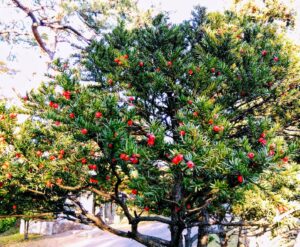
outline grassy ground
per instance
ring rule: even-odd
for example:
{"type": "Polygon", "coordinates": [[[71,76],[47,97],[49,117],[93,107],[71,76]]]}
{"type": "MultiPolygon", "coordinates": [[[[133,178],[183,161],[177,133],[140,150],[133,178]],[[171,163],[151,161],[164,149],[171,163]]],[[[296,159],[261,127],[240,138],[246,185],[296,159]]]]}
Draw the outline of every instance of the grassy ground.
{"type": "MultiPolygon", "coordinates": [[[[23,242],[28,240],[24,240],[24,235],[19,233],[19,229],[18,227],[14,227],[9,230],[1,234],[0,235],[0,246],[2,247],[17,243],[23,242]]],[[[29,234],[29,240],[31,240],[37,239],[42,237],[41,235],[33,234],[29,234]]]]}

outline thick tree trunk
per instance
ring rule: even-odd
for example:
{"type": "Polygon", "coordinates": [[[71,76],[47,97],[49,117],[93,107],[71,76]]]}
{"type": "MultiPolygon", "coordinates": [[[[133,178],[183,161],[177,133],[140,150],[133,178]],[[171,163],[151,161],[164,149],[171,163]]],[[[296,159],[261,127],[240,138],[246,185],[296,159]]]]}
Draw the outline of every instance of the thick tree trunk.
{"type": "Polygon", "coordinates": [[[176,226],[171,226],[171,246],[174,247],[183,247],[183,239],[182,235],[183,229],[181,227],[174,225],[176,226]]]}

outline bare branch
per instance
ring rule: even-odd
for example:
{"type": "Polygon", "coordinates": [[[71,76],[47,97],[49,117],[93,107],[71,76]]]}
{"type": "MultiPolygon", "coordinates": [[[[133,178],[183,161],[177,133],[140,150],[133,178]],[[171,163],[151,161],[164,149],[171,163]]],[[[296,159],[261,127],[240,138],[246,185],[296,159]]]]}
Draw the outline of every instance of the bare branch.
{"type": "Polygon", "coordinates": [[[12,0],[13,3],[19,8],[23,11],[30,17],[32,21],[32,25],[31,28],[34,36],[38,44],[43,51],[47,53],[51,60],[54,58],[54,52],[48,49],[46,45],[42,39],[39,32],[38,31],[39,21],[31,10],[20,2],[19,0],[12,0]]]}

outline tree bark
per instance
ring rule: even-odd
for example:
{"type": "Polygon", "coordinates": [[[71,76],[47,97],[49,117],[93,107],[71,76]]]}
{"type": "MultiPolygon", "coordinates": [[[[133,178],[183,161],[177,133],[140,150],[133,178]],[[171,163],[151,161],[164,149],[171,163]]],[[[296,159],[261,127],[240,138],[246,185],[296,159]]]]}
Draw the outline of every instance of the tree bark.
{"type": "MultiPolygon", "coordinates": [[[[199,226],[198,233],[198,242],[197,247],[207,247],[209,240],[209,236],[207,226],[199,226]]],[[[202,211],[203,216],[203,220],[205,224],[208,224],[209,220],[209,216],[208,212],[204,209],[202,211]]]]}
{"type": "Polygon", "coordinates": [[[182,199],[183,195],[182,186],[182,182],[183,178],[181,173],[180,171],[176,171],[174,175],[174,180],[175,182],[172,193],[172,201],[175,202],[175,206],[174,204],[173,207],[171,215],[171,221],[176,223],[170,226],[171,236],[171,246],[178,247],[182,247],[183,245],[183,238],[182,233],[184,229],[184,225],[181,218],[180,217],[181,212],[182,214],[182,210],[180,207],[180,203],[182,199]]]}
{"type": "Polygon", "coordinates": [[[198,242],[197,247],[207,247],[209,238],[209,236],[207,232],[206,227],[199,227],[198,234],[198,242]]]}
{"type": "Polygon", "coordinates": [[[185,236],[184,235],[185,239],[185,247],[192,247],[193,242],[194,242],[192,237],[191,234],[192,233],[191,228],[187,228],[187,232],[185,236]]]}
{"type": "Polygon", "coordinates": [[[29,238],[28,239],[29,225],[29,220],[24,220],[24,240],[28,240],[29,238]]]}
{"type": "Polygon", "coordinates": [[[220,242],[220,246],[223,247],[227,247],[228,245],[228,239],[229,241],[227,234],[224,232],[218,234],[219,236],[220,242]]]}

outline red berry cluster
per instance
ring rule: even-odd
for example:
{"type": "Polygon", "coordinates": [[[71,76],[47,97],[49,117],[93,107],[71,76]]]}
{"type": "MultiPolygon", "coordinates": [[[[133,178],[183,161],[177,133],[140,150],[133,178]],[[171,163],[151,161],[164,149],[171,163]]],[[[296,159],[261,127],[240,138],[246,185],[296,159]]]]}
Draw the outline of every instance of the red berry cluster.
{"type": "Polygon", "coordinates": [[[71,98],[71,92],[69,91],[64,91],[62,94],[66,100],[70,100],[71,98]]]}
{"type": "Polygon", "coordinates": [[[124,153],[121,153],[119,157],[120,157],[121,160],[126,161],[131,161],[129,162],[133,164],[137,164],[139,163],[139,159],[137,159],[141,156],[138,154],[132,154],[131,157],[128,155],[124,153]]]}
{"type": "Polygon", "coordinates": [[[59,105],[58,104],[53,102],[54,101],[50,101],[49,104],[50,107],[54,109],[58,109],[59,105]]]}

